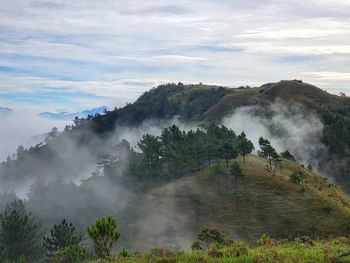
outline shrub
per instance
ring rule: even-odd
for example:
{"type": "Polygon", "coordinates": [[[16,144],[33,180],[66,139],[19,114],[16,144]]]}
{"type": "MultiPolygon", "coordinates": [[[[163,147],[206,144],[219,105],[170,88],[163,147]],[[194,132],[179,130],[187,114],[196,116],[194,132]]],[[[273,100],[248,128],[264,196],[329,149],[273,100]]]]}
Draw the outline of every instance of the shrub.
{"type": "Polygon", "coordinates": [[[192,248],[205,250],[209,249],[210,245],[213,244],[228,245],[232,243],[232,239],[231,241],[223,232],[216,228],[212,228],[204,227],[197,235],[198,240],[193,243],[192,248]]]}
{"type": "Polygon", "coordinates": [[[118,257],[125,257],[123,258],[127,257],[130,257],[131,256],[131,252],[130,254],[127,249],[123,248],[119,253],[118,257]]]}
{"type": "Polygon", "coordinates": [[[85,248],[84,248],[78,245],[72,245],[63,249],[56,254],[50,258],[50,262],[55,263],[63,263],[61,262],[68,263],[78,263],[83,262],[91,257],[90,256],[88,252],[85,248]]]}
{"type": "Polygon", "coordinates": [[[256,245],[259,246],[272,246],[276,244],[276,241],[266,234],[264,234],[256,241],[256,245]]]}
{"type": "Polygon", "coordinates": [[[191,245],[192,250],[203,250],[202,245],[201,247],[201,243],[198,239],[197,241],[193,242],[192,247],[191,245]]]}
{"type": "Polygon", "coordinates": [[[219,246],[217,245],[211,245],[207,252],[210,257],[217,258],[221,258],[223,256],[223,252],[221,251],[219,246]]]}
{"type": "Polygon", "coordinates": [[[328,203],[324,203],[322,208],[325,213],[330,214],[332,210],[332,206],[328,203]]]}
{"type": "Polygon", "coordinates": [[[233,242],[232,244],[224,249],[224,254],[225,256],[234,257],[239,257],[243,255],[247,255],[249,251],[249,248],[247,244],[243,242],[233,242]]]}

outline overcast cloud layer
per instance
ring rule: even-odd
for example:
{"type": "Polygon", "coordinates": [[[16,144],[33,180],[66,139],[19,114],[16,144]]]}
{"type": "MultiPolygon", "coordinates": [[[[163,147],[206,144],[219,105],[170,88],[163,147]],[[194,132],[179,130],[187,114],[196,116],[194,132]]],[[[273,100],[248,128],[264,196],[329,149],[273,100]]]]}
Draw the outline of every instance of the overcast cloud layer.
{"type": "Polygon", "coordinates": [[[257,85],[282,79],[302,79],[333,93],[344,91],[350,93],[350,33],[350,0],[312,0],[308,1],[294,0],[277,1],[273,0],[237,1],[219,0],[180,0],[176,1],[94,0],[75,1],[65,0],[0,0],[0,106],[15,107],[19,105],[30,105],[42,110],[63,110],[73,111],[102,105],[113,106],[122,106],[138,97],[142,92],[160,83],[175,81],[222,84],[230,86],[247,85],[257,85]]]}

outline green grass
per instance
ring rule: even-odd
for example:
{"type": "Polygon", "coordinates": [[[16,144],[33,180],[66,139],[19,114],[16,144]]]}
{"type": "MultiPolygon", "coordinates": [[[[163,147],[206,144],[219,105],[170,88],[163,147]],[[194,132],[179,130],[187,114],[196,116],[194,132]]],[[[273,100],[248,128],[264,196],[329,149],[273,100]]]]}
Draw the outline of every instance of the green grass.
{"type": "Polygon", "coordinates": [[[347,238],[335,238],[337,239],[314,241],[310,244],[292,241],[292,242],[283,241],[257,247],[248,247],[247,244],[235,242],[230,246],[224,247],[213,246],[207,251],[177,252],[166,250],[157,249],[151,250],[143,254],[134,255],[128,258],[116,257],[112,257],[102,260],[92,261],[89,263],[106,262],[130,262],[140,263],[157,262],[162,263],[179,262],[183,263],[204,262],[241,263],[258,262],[285,263],[297,262],[302,263],[334,262],[350,262],[350,256],[340,257],[339,255],[344,252],[349,251],[350,247],[350,240],[347,238]]]}

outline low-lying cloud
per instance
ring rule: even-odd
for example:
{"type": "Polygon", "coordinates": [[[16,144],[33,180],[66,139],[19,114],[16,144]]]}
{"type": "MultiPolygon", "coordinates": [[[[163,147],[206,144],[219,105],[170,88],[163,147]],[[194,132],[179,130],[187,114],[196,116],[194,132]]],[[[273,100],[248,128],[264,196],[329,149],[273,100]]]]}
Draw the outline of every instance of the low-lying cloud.
{"type": "Polygon", "coordinates": [[[318,167],[320,158],[328,156],[328,152],[327,147],[321,142],[323,128],[323,124],[317,116],[311,112],[305,111],[302,106],[297,104],[291,105],[286,105],[281,102],[277,102],[269,106],[268,111],[259,106],[251,106],[238,108],[231,116],[224,118],[223,124],[239,133],[244,130],[248,137],[254,144],[257,151],[259,147],[258,141],[260,136],[269,139],[278,152],[289,150],[301,163],[310,164],[319,171],[318,167]]]}
{"type": "Polygon", "coordinates": [[[4,160],[8,157],[15,153],[18,146],[22,145],[27,148],[43,141],[45,137],[45,133],[49,132],[53,127],[57,127],[61,131],[66,125],[71,124],[71,121],[63,121],[51,120],[38,116],[37,113],[30,110],[25,110],[15,111],[11,113],[2,115],[0,116],[1,120],[0,125],[0,162],[4,160]]]}

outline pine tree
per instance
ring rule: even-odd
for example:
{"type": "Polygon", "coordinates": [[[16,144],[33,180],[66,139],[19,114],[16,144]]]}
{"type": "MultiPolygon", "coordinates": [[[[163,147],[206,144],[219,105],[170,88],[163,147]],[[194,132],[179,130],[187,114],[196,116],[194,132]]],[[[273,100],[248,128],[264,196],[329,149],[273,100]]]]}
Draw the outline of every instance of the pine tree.
{"type": "Polygon", "coordinates": [[[40,228],[40,224],[36,222],[31,213],[27,213],[23,201],[19,200],[15,200],[7,206],[4,212],[0,216],[0,247],[2,251],[1,253],[9,262],[16,262],[23,258],[27,262],[36,262],[42,255],[42,249],[40,245],[40,237],[39,232],[40,228]]]}
{"type": "Polygon", "coordinates": [[[97,256],[101,257],[110,256],[110,252],[114,244],[118,239],[120,235],[117,229],[117,224],[114,218],[110,216],[105,216],[107,217],[102,217],[96,220],[96,222],[91,225],[87,227],[87,232],[89,236],[93,241],[94,245],[94,250],[97,256]]]}
{"type": "Polygon", "coordinates": [[[77,234],[75,226],[72,223],[68,222],[64,219],[62,221],[57,224],[56,223],[50,231],[50,236],[48,237],[44,237],[44,241],[43,245],[46,250],[47,256],[51,256],[55,254],[61,250],[69,246],[76,245],[80,243],[82,239],[81,235],[77,234]]]}
{"type": "Polygon", "coordinates": [[[237,141],[237,146],[239,153],[243,156],[243,160],[245,164],[245,157],[246,155],[251,153],[254,149],[254,147],[253,143],[249,140],[247,138],[245,133],[243,132],[238,136],[237,141]]]}

